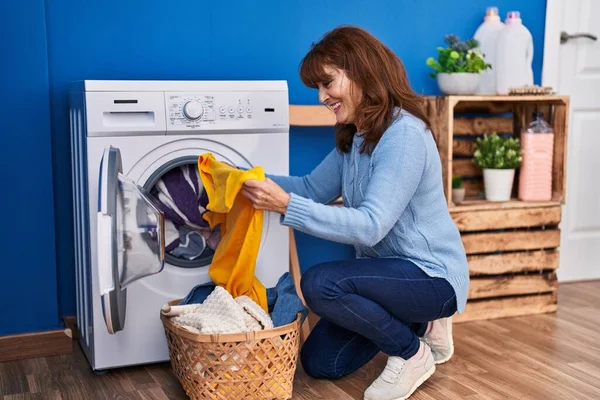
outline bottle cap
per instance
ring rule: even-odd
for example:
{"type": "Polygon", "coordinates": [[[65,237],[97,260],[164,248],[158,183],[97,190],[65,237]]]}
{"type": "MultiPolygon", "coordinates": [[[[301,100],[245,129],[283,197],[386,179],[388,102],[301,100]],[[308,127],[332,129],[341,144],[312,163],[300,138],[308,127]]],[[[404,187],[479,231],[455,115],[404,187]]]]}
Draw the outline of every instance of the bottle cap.
{"type": "Polygon", "coordinates": [[[517,22],[521,21],[520,12],[518,11],[509,11],[507,14],[506,22],[508,23],[513,22],[517,22]]]}
{"type": "Polygon", "coordinates": [[[543,119],[544,115],[543,112],[537,111],[532,113],[532,117],[534,120],[539,119],[543,119]]]}
{"type": "Polygon", "coordinates": [[[499,12],[497,7],[487,7],[486,12],[486,17],[497,16],[499,16],[499,12]]]}
{"type": "Polygon", "coordinates": [[[487,7],[486,12],[484,19],[484,21],[500,21],[499,12],[497,7],[487,7]]]}

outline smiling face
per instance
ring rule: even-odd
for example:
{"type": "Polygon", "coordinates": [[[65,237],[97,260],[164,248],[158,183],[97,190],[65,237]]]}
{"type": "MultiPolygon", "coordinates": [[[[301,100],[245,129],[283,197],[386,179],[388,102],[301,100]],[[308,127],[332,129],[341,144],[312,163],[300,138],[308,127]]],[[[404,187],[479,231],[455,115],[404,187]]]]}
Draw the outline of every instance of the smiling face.
{"type": "Polygon", "coordinates": [[[351,124],[355,123],[356,107],[362,95],[358,86],[351,81],[343,70],[336,68],[325,66],[324,69],[325,74],[328,78],[323,82],[317,84],[319,101],[325,105],[335,113],[337,123],[346,124],[351,124]]]}

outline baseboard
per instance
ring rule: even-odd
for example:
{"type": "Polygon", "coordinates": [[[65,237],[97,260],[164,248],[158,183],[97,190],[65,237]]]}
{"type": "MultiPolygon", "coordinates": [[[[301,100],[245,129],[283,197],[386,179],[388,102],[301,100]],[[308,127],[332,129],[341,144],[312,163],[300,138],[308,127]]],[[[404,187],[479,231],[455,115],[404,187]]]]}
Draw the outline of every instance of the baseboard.
{"type": "Polygon", "coordinates": [[[76,341],[79,337],[78,336],[77,321],[75,316],[63,316],[63,322],[66,328],[70,329],[72,333],[72,339],[76,341]]]}
{"type": "Polygon", "coordinates": [[[72,353],[73,342],[71,329],[67,328],[65,329],[41,332],[0,336],[0,363],[10,361],[66,354],[72,353]]]}

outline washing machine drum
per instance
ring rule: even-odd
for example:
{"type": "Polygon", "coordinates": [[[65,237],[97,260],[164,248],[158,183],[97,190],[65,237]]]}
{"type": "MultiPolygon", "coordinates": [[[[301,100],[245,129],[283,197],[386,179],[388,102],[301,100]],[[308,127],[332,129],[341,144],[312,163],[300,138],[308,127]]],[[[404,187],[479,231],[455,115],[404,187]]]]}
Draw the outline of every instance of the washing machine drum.
{"type": "Polygon", "coordinates": [[[165,262],[172,265],[185,268],[198,268],[210,265],[215,250],[221,238],[219,228],[211,229],[203,218],[208,202],[208,198],[199,175],[197,164],[198,158],[194,156],[176,158],[163,165],[152,174],[144,185],[144,189],[155,199],[158,207],[164,215],[165,227],[165,262]]]}

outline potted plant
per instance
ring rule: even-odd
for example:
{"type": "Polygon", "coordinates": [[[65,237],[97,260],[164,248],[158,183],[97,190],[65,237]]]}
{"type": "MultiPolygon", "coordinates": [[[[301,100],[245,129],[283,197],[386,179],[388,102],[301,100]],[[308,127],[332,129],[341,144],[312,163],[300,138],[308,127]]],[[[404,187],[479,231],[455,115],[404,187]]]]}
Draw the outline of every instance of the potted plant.
{"type": "Polygon", "coordinates": [[[453,176],[452,181],[452,200],[455,204],[459,204],[463,202],[465,197],[465,189],[463,186],[463,179],[459,176],[453,176]]]}
{"type": "Polygon", "coordinates": [[[490,201],[506,201],[510,200],[514,179],[515,169],[520,166],[522,159],[520,142],[518,138],[508,137],[502,137],[495,132],[476,139],[476,150],[473,157],[474,162],[483,169],[485,193],[486,199],[490,201]]]}
{"type": "Polygon", "coordinates": [[[447,35],[444,40],[449,47],[437,47],[438,55],[436,61],[432,56],[427,59],[426,64],[434,70],[430,75],[433,78],[437,78],[438,86],[443,93],[450,95],[464,95],[475,94],[478,88],[482,71],[491,68],[491,64],[486,63],[484,59],[484,55],[477,50],[479,44],[476,39],[470,39],[463,42],[455,35],[447,35]]]}

